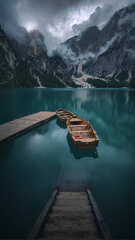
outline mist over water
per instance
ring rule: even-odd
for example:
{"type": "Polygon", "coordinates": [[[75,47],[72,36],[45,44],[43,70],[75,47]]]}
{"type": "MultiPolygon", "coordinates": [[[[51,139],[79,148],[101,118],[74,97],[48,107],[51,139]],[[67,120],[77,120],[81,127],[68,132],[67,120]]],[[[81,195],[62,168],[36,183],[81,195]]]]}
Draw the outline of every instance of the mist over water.
{"type": "Polygon", "coordinates": [[[69,89],[65,90],[53,89],[14,89],[0,91],[0,95],[2,102],[1,123],[29,114],[40,111],[54,111],[59,108],[64,108],[70,110],[91,121],[101,141],[98,146],[94,151],[89,150],[83,151],[75,147],[67,133],[67,129],[60,126],[59,122],[55,119],[46,124],[34,129],[26,134],[0,146],[0,191],[1,197],[0,201],[1,211],[1,224],[0,237],[25,237],[31,228],[42,208],[47,201],[55,187],[60,184],[63,187],[73,186],[74,188],[87,186],[91,189],[93,194],[114,237],[135,238],[134,232],[135,196],[134,192],[135,172],[135,163],[134,159],[135,153],[135,132],[133,131],[135,124],[135,91],[123,90],[69,89]]]}

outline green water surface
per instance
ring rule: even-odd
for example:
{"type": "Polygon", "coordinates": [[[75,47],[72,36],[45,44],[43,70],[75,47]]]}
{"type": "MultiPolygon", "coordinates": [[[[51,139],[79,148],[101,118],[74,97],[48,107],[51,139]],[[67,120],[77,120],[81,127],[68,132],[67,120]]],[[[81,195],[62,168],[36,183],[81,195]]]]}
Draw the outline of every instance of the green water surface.
{"type": "Polygon", "coordinates": [[[48,123],[34,129],[26,134],[6,143],[0,145],[0,238],[25,238],[29,232],[37,217],[50,196],[54,188],[58,185],[66,186],[70,185],[79,186],[89,186],[110,229],[114,239],[120,238],[135,239],[134,221],[135,211],[135,130],[135,91],[130,91],[125,89],[121,90],[94,89],[90,90],[84,89],[70,89],[66,90],[52,89],[6,89],[0,91],[0,124],[28,114],[40,111],[54,111],[59,108],[65,108],[74,112],[91,121],[96,130],[101,141],[95,151],[81,151],[74,146],[69,137],[66,128],[62,128],[56,119],[52,120],[48,123]]]}

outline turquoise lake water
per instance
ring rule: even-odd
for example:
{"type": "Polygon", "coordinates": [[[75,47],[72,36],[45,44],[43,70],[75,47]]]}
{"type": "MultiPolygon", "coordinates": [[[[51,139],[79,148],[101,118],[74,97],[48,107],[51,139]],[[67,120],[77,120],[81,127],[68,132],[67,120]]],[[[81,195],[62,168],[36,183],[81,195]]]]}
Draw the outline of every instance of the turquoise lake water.
{"type": "Polygon", "coordinates": [[[124,90],[92,89],[70,89],[66,90],[54,89],[4,89],[0,91],[0,124],[28,114],[40,111],[54,111],[59,108],[65,108],[74,112],[91,121],[98,135],[101,140],[96,151],[83,151],[77,149],[71,142],[66,129],[59,126],[57,119],[53,119],[48,123],[34,129],[26,134],[6,143],[0,145],[0,234],[0,238],[24,238],[26,237],[44,205],[50,197],[53,190],[57,185],[85,185],[89,186],[108,225],[114,238],[135,238],[134,222],[135,208],[135,104],[135,91],[124,90]]]}

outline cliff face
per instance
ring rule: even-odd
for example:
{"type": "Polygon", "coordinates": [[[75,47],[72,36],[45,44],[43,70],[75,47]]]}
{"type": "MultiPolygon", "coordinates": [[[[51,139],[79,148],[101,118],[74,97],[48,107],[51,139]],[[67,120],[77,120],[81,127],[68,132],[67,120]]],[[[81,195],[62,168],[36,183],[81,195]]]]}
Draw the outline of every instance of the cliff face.
{"type": "Polygon", "coordinates": [[[43,35],[39,31],[35,31],[28,33],[23,29],[18,29],[23,32],[23,40],[19,41],[10,37],[0,28],[0,87],[68,87],[72,86],[75,87],[75,84],[70,80],[69,75],[69,71],[68,67],[60,56],[48,57],[43,35]]]}
{"type": "MultiPolygon", "coordinates": [[[[119,84],[117,85],[131,87],[135,86],[135,71],[134,67],[135,59],[135,25],[134,21],[135,17],[135,5],[131,6],[123,9],[116,13],[112,18],[105,28],[101,31],[101,42],[105,48],[100,48],[101,52],[94,63],[92,65],[92,70],[87,64],[86,69],[89,73],[96,74],[106,78],[114,80],[114,83],[119,84]]],[[[100,45],[100,40],[98,42],[100,45]]]]}
{"type": "Polygon", "coordinates": [[[17,61],[15,54],[11,46],[8,38],[2,29],[0,27],[0,87],[2,86],[6,86],[8,83],[9,87],[11,87],[15,85],[16,85],[15,80],[15,72],[17,61]]]}
{"type": "Polygon", "coordinates": [[[116,12],[107,24],[101,31],[98,27],[94,26],[88,28],[78,36],[72,38],[61,44],[52,57],[48,57],[44,36],[37,30],[29,33],[24,29],[18,26],[18,29],[23,37],[21,41],[13,38],[7,34],[0,28],[0,87],[79,87],[135,87],[135,70],[134,66],[135,60],[135,25],[134,21],[135,17],[135,4],[133,4],[116,12]]]}
{"type": "MultiPolygon", "coordinates": [[[[71,39],[66,42],[66,46],[72,51],[72,55],[74,55],[74,62],[81,58],[77,64],[82,64],[83,71],[87,77],[88,82],[94,86],[125,87],[135,87],[135,71],[134,67],[135,59],[135,25],[134,21],[135,17],[135,4],[128,7],[122,9],[114,14],[114,15],[105,27],[101,31],[96,27],[91,27],[89,28],[79,36],[75,37],[71,39]]],[[[81,75],[81,80],[83,77],[81,75]]]]}

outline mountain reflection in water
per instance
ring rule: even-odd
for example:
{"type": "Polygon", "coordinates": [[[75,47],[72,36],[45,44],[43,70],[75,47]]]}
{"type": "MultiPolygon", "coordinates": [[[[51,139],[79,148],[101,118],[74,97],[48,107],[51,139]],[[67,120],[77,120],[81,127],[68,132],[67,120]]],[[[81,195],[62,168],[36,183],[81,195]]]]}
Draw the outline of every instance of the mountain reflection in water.
{"type": "Polygon", "coordinates": [[[1,105],[1,111],[0,124],[22,116],[41,111],[55,111],[60,108],[66,109],[90,121],[95,129],[98,135],[101,140],[94,151],[76,148],[69,137],[67,129],[63,126],[55,119],[44,125],[34,129],[25,135],[21,136],[10,142],[0,146],[0,192],[1,220],[0,238],[10,238],[14,239],[19,236],[24,237],[27,235],[40,211],[50,196],[55,186],[60,182],[63,187],[71,185],[75,187],[78,185],[90,187],[95,198],[104,217],[112,232],[114,239],[120,238],[135,239],[134,225],[135,207],[135,193],[134,189],[135,177],[135,133],[134,129],[135,125],[135,91],[131,91],[124,89],[118,90],[98,89],[13,89],[4,89],[0,91],[1,105]]]}

